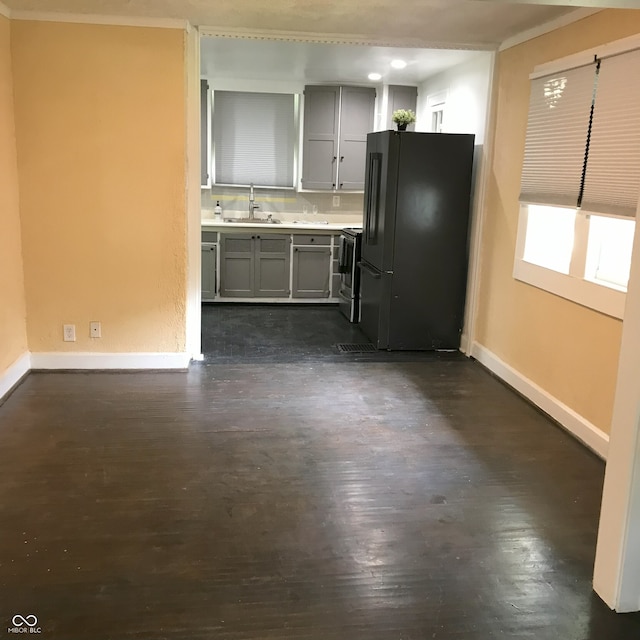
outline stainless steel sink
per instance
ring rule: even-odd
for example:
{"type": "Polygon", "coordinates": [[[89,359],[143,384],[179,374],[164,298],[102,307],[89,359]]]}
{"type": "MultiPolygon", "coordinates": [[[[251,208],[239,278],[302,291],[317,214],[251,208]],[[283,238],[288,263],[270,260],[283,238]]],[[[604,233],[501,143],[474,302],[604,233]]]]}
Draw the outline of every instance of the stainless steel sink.
{"type": "Polygon", "coordinates": [[[224,222],[232,223],[255,224],[281,224],[281,221],[279,219],[271,218],[224,218],[224,222]]]}

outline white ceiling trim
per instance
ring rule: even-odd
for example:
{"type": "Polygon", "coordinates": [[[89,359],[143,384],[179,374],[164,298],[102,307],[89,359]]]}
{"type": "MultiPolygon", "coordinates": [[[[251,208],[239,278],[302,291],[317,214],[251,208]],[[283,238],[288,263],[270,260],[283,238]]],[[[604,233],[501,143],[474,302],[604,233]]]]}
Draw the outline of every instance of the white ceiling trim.
{"type": "Polygon", "coordinates": [[[222,37],[242,39],[269,40],[325,44],[354,45],[405,48],[450,49],[485,51],[495,51],[498,46],[485,43],[469,42],[454,43],[448,42],[436,42],[413,38],[408,38],[393,40],[367,37],[359,35],[326,34],[318,33],[277,31],[230,28],[219,28],[204,26],[199,28],[201,37],[222,37]]]}
{"type": "Polygon", "coordinates": [[[543,24],[525,31],[510,38],[501,43],[498,50],[503,51],[550,32],[578,21],[595,14],[603,10],[602,8],[581,8],[543,24]]]}
{"type": "Polygon", "coordinates": [[[0,15],[1,15],[7,18],[11,18],[11,10],[4,4],[0,1],[0,15]]]}
{"type": "Polygon", "coordinates": [[[9,18],[17,20],[51,22],[87,24],[118,26],[145,27],[190,30],[189,21],[180,19],[118,16],[91,14],[78,14],[30,11],[20,11],[12,10],[9,18]]]}

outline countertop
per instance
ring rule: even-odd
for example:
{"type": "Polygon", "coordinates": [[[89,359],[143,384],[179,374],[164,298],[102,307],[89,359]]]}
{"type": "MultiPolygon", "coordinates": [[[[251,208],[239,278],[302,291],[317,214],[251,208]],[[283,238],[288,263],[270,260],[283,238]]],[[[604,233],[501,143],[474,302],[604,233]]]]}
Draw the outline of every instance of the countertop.
{"type": "Polygon", "coordinates": [[[235,231],[241,229],[249,231],[255,229],[268,230],[275,233],[280,232],[285,232],[289,233],[298,231],[333,232],[340,231],[345,228],[362,228],[362,221],[343,222],[330,222],[323,224],[321,222],[307,221],[294,222],[294,221],[284,221],[276,224],[258,221],[252,222],[227,222],[223,220],[207,219],[202,219],[201,225],[203,229],[219,230],[232,229],[235,231]]]}

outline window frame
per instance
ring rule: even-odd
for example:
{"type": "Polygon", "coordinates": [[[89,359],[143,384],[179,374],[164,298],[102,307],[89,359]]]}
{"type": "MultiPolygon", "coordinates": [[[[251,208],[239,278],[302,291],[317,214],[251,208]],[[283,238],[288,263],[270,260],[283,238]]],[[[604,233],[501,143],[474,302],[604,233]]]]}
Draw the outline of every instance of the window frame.
{"type": "Polygon", "coordinates": [[[429,126],[431,132],[440,133],[444,132],[445,117],[446,105],[448,97],[448,90],[444,90],[427,96],[427,107],[430,118],[429,126]],[[438,113],[440,113],[438,125],[436,128],[436,118],[438,113]]]}
{"type": "MultiPolygon", "coordinates": [[[[535,203],[521,201],[519,214],[513,272],[513,278],[581,305],[618,319],[623,319],[626,300],[626,290],[611,283],[594,281],[585,277],[589,229],[589,219],[591,215],[598,216],[632,219],[636,222],[635,233],[639,233],[638,224],[640,217],[640,198],[638,200],[635,217],[593,212],[576,208],[575,238],[569,275],[523,261],[528,219],[528,206],[535,203]]],[[[564,72],[569,69],[588,64],[595,59],[603,60],[610,57],[640,49],[640,35],[636,34],[625,38],[621,39],[536,66],[531,74],[530,79],[564,72]]],[[[544,206],[555,206],[550,203],[538,203],[544,206]]],[[[632,260],[640,260],[640,256],[632,256],[632,260]]]]}
{"type": "Polygon", "coordinates": [[[623,318],[627,292],[612,285],[585,279],[585,273],[589,228],[589,219],[592,214],[581,210],[576,210],[574,244],[571,262],[568,275],[563,273],[525,261],[524,256],[528,218],[528,204],[520,204],[513,275],[514,279],[536,287],[581,305],[619,319],[623,318]]]}

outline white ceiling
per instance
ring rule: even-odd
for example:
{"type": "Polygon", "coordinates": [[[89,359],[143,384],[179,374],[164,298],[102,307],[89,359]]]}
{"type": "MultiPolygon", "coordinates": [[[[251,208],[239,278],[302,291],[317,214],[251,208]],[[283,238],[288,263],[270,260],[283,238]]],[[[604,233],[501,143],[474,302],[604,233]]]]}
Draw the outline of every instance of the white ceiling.
{"type": "Polygon", "coordinates": [[[1,0],[18,17],[28,17],[30,12],[59,13],[140,19],[154,18],[186,20],[211,35],[237,36],[203,39],[202,71],[207,77],[286,80],[297,82],[340,82],[367,83],[366,76],[371,70],[383,73],[382,82],[394,84],[415,84],[427,77],[468,59],[470,50],[494,49],[507,39],[561,17],[580,7],[640,7],[640,0],[344,0],[331,4],[327,0],[1,0]],[[397,56],[409,61],[408,67],[401,72],[389,70],[389,61],[397,56]],[[346,41],[363,43],[359,45],[334,44],[346,41]],[[292,34],[301,42],[290,42],[292,34]],[[279,42],[270,40],[275,35],[280,36],[279,42]]]}
{"type": "Polygon", "coordinates": [[[292,42],[211,37],[201,39],[201,75],[213,79],[235,79],[269,81],[282,81],[302,84],[315,82],[369,84],[394,84],[417,85],[426,78],[478,55],[475,51],[459,50],[376,47],[357,45],[292,42]],[[408,66],[401,70],[391,68],[390,64],[393,59],[404,59],[408,66]],[[370,82],[367,77],[370,72],[378,72],[383,76],[379,82],[370,82]]]}
{"type": "MultiPolygon", "coordinates": [[[[574,7],[478,0],[342,0],[333,4],[327,0],[55,0],[1,0],[15,12],[34,11],[115,16],[170,18],[185,19],[198,26],[252,30],[264,30],[335,35],[373,39],[380,42],[431,47],[435,45],[485,47],[497,44],[514,35],[565,14],[579,4],[579,0],[563,0],[574,7]]],[[[609,0],[594,0],[601,3],[609,0]]]]}

